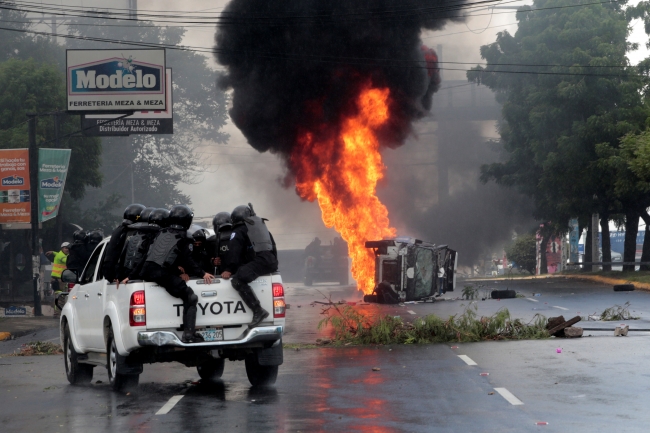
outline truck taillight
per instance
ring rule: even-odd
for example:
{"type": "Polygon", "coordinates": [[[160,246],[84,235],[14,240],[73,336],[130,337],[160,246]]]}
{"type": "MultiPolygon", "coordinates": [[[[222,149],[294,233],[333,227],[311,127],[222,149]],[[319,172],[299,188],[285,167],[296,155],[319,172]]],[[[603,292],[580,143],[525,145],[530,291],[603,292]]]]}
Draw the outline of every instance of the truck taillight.
{"type": "Polygon", "coordinates": [[[146,318],[145,295],[145,291],[136,291],[131,295],[129,317],[129,322],[131,326],[146,326],[146,318]]]}
{"type": "Polygon", "coordinates": [[[274,318],[285,318],[286,306],[284,298],[284,289],[281,283],[272,283],[273,299],[273,312],[274,318]]]}

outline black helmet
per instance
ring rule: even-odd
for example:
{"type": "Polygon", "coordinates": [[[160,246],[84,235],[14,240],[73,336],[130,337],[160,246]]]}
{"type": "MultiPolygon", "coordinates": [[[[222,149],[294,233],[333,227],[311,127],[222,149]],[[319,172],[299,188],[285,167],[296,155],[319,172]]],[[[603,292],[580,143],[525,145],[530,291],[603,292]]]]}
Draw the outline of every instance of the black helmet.
{"type": "Polygon", "coordinates": [[[231,214],[231,219],[233,224],[243,222],[245,218],[252,216],[252,211],[248,205],[240,205],[233,210],[231,214]]]}
{"type": "Polygon", "coordinates": [[[170,209],[169,220],[169,227],[172,228],[186,230],[191,226],[194,215],[192,211],[188,206],[184,205],[175,205],[170,209]]]}
{"type": "Polygon", "coordinates": [[[127,206],[124,212],[124,218],[125,222],[133,223],[138,222],[141,213],[145,208],[145,206],[141,204],[132,204],[127,206]]]}
{"type": "Polygon", "coordinates": [[[197,229],[192,235],[192,239],[193,237],[194,242],[205,242],[207,238],[207,235],[205,229],[197,229]]]}
{"type": "Polygon", "coordinates": [[[212,221],[213,229],[214,227],[215,232],[218,231],[219,227],[224,225],[227,224],[232,224],[231,217],[230,213],[226,212],[218,212],[214,217],[212,221]]]}
{"type": "Polygon", "coordinates": [[[96,229],[88,233],[88,241],[91,243],[99,243],[103,240],[104,236],[103,231],[98,229],[96,229]]]}
{"type": "Polygon", "coordinates": [[[73,234],[73,238],[74,242],[79,243],[83,243],[87,241],[87,233],[82,229],[78,229],[80,230],[76,230],[73,234]]]}
{"type": "Polygon", "coordinates": [[[144,223],[148,222],[150,214],[156,209],[153,207],[146,207],[140,214],[140,219],[139,217],[138,222],[144,222],[144,223]]]}
{"type": "Polygon", "coordinates": [[[148,224],[155,224],[161,227],[167,227],[169,224],[169,216],[170,212],[166,209],[159,208],[153,210],[150,214],[148,220],[148,224]]]}

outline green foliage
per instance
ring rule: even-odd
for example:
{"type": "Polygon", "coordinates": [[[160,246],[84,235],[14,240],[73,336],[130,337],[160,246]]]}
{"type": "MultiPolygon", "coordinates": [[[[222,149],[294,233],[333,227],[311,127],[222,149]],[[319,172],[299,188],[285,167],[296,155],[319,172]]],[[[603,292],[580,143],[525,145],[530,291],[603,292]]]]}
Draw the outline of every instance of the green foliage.
{"type": "Polygon", "coordinates": [[[34,341],[22,345],[20,349],[10,355],[11,356],[26,356],[49,355],[57,355],[63,353],[62,349],[60,345],[55,343],[45,341],[34,341]]]}
{"type": "Polygon", "coordinates": [[[535,199],[537,217],[544,220],[565,221],[576,215],[583,217],[595,211],[614,213],[619,203],[614,190],[613,177],[598,164],[597,145],[603,142],[617,149],[621,136],[641,130],[648,113],[642,99],[645,80],[639,77],[637,68],[630,66],[626,54],[633,46],[626,41],[630,30],[620,2],[586,4],[576,9],[572,0],[534,0],[535,11],[529,6],[522,7],[517,14],[519,25],[516,33],[500,32],[495,43],[481,47],[481,56],[488,62],[486,67],[477,67],[468,73],[469,80],[486,85],[495,91],[502,106],[503,121],[499,130],[508,158],[505,162],[482,166],[483,182],[493,180],[500,184],[516,188],[535,199]]]}
{"type": "MultiPolygon", "coordinates": [[[[25,148],[29,147],[27,119],[26,113],[40,113],[66,110],[66,87],[64,75],[53,64],[41,64],[32,59],[26,60],[11,59],[0,64],[0,148],[25,148]]],[[[102,178],[99,171],[101,148],[98,138],[70,137],[55,142],[55,116],[42,116],[37,119],[37,143],[39,147],[52,148],[72,148],[69,173],[66,182],[66,190],[75,200],[83,197],[87,186],[100,186],[102,178]]],[[[80,123],[78,116],[69,116],[62,113],[59,117],[59,137],[77,131],[80,123]]]]}
{"type": "Polygon", "coordinates": [[[469,286],[465,286],[462,292],[462,297],[467,300],[472,300],[479,297],[478,296],[479,288],[472,285],[467,285],[469,286]]]}
{"type": "Polygon", "coordinates": [[[417,319],[412,323],[407,323],[400,318],[388,315],[367,316],[350,306],[331,309],[328,316],[320,321],[319,330],[331,325],[336,343],[343,344],[416,344],[450,342],[472,342],[492,340],[540,339],[549,337],[546,327],[546,317],[537,314],[531,323],[525,323],[520,319],[513,319],[506,307],[491,316],[477,317],[477,306],[467,308],[463,314],[451,316],[445,320],[432,314],[417,319]]]}
{"type": "Polygon", "coordinates": [[[602,312],[600,316],[600,320],[605,321],[611,321],[634,320],[638,320],[639,318],[630,314],[629,310],[630,304],[628,300],[623,306],[615,305],[606,309],[602,312]]]}
{"type": "Polygon", "coordinates": [[[534,234],[524,234],[518,236],[516,240],[505,249],[507,258],[516,264],[519,268],[527,271],[531,274],[535,274],[536,264],[536,239],[534,234]]]}

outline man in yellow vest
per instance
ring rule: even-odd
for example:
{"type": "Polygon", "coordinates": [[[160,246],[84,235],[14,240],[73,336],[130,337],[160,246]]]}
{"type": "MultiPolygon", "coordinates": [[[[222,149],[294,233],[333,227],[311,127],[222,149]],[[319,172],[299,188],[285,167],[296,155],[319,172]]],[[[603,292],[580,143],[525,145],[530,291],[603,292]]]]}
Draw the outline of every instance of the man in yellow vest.
{"type": "Polygon", "coordinates": [[[48,256],[53,256],[53,262],[51,276],[51,289],[55,292],[60,291],[59,283],[63,272],[66,268],[66,264],[69,251],[69,242],[63,242],[61,246],[61,251],[57,252],[51,251],[44,253],[48,256]]]}

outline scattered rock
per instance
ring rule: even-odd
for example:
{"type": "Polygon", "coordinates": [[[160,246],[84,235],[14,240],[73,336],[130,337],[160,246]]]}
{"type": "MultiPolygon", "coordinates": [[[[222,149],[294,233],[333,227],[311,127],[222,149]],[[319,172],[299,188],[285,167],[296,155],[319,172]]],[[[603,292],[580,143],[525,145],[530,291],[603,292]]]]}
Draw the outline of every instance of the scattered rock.
{"type": "Polygon", "coordinates": [[[547,328],[549,333],[549,334],[553,335],[557,337],[561,337],[565,336],[563,331],[564,329],[573,325],[581,320],[581,316],[576,316],[571,319],[560,324],[549,328],[547,328]]]}
{"type": "Polygon", "coordinates": [[[373,366],[372,371],[379,371],[382,370],[378,367],[374,367],[373,366]]]}
{"type": "Polygon", "coordinates": [[[104,382],[100,380],[98,380],[94,383],[98,384],[102,384],[104,382]]]}
{"type": "Polygon", "coordinates": [[[564,329],[564,336],[567,338],[579,338],[583,336],[583,328],[577,327],[568,327],[564,329]]]}
{"type": "Polygon", "coordinates": [[[489,392],[488,395],[494,395],[494,392],[489,392]]]}

